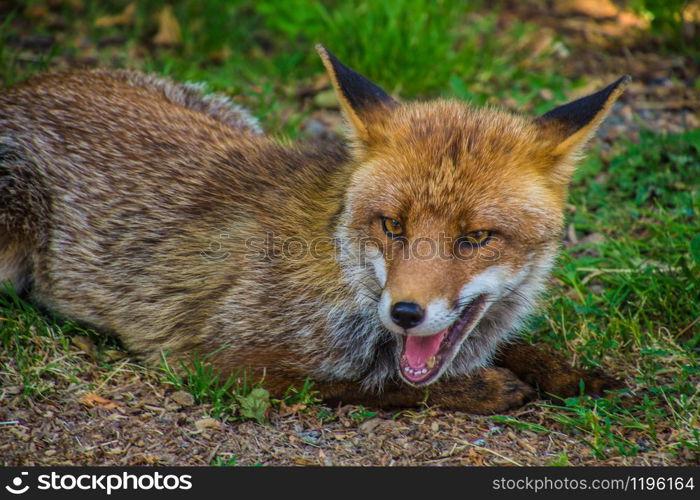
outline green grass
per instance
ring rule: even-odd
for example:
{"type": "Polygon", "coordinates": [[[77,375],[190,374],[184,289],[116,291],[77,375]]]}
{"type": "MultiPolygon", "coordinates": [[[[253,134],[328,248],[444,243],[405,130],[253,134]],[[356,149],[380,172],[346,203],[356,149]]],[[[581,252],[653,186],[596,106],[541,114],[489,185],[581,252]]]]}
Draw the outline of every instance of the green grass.
{"type": "Polygon", "coordinates": [[[348,413],[348,417],[358,422],[362,422],[368,419],[375,417],[378,413],[376,411],[372,411],[367,409],[362,406],[358,406],[352,410],[348,413]]]}
{"type": "Polygon", "coordinates": [[[245,372],[224,379],[209,361],[216,352],[201,357],[196,356],[191,363],[178,362],[176,367],[171,366],[166,355],[162,355],[160,370],[164,377],[164,381],[179,390],[184,390],[192,394],[196,403],[207,405],[208,412],[212,417],[223,420],[254,420],[261,424],[267,423],[267,413],[271,407],[295,407],[305,409],[319,403],[318,392],[313,390],[313,382],[308,378],[300,388],[289,387],[281,399],[271,399],[269,393],[263,388],[265,380],[251,381],[245,372]]]}
{"type": "Polygon", "coordinates": [[[232,455],[228,458],[225,458],[217,456],[211,463],[210,465],[214,466],[225,467],[231,467],[237,465],[238,458],[236,455],[232,455]]]}
{"type": "MultiPolygon", "coordinates": [[[[71,339],[76,336],[89,336],[96,339],[95,334],[84,329],[72,322],[62,322],[58,319],[41,313],[30,304],[18,297],[11,287],[5,286],[0,292],[0,345],[2,349],[2,361],[0,361],[0,392],[7,394],[20,394],[24,398],[30,398],[41,400],[51,395],[56,385],[78,382],[85,362],[70,349],[71,339]]],[[[99,341],[103,348],[108,341],[102,336],[99,341]]],[[[100,353],[104,353],[104,349],[100,348],[100,353]]]]}
{"type": "Polygon", "coordinates": [[[547,415],[570,431],[576,431],[599,458],[612,454],[633,455],[641,451],[663,447],[668,451],[700,451],[698,381],[700,377],[698,354],[700,335],[700,255],[691,248],[700,236],[700,129],[683,134],[666,136],[649,132],[642,133],[639,143],[628,143],[605,165],[598,155],[591,155],[576,175],[571,192],[571,202],[576,211],[569,218],[579,235],[598,234],[597,244],[583,243],[566,250],[554,274],[565,288],[554,289],[545,313],[535,320],[534,338],[547,341],[562,349],[569,349],[588,366],[599,366],[605,359],[608,366],[618,366],[622,374],[633,375],[634,395],[618,395],[611,399],[573,398],[556,407],[547,415]]]}
{"type": "Polygon", "coordinates": [[[50,66],[49,64],[52,58],[57,52],[57,47],[53,47],[46,51],[35,53],[28,57],[21,51],[15,49],[6,42],[17,35],[17,30],[14,28],[13,23],[17,17],[16,13],[12,11],[0,24],[0,86],[10,86],[21,82],[25,80],[34,73],[47,70],[50,66]]]}
{"type": "Polygon", "coordinates": [[[517,23],[494,38],[497,16],[496,11],[487,15],[474,12],[483,2],[456,0],[397,0],[386,2],[361,1],[357,2],[309,2],[305,0],[292,0],[287,2],[259,1],[255,5],[271,35],[270,43],[274,49],[273,66],[287,75],[305,78],[317,64],[317,55],[308,49],[316,43],[323,43],[349,66],[357,68],[392,92],[408,97],[444,94],[455,94],[481,103],[505,95],[516,95],[519,101],[540,102],[539,93],[544,87],[559,91],[567,88],[569,82],[550,71],[539,72],[545,60],[552,56],[553,45],[546,45],[533,52],[536,39],[534,26],[517,23]]]}
{"type": "Polygon", "coordinates": [[[683,10],[691,5],[692,0],[625,0],[627,5],[650,22],[651,32],[663,42],[661,50],[670,49],[685,52],[695,57],[700,56],[700,46],[693,34],[693,30],[687,29],[689,22],[684,19],[683,10]]]}
{"type": "MultiPolygon", "coordinates": [[[[98,65],[134,67],[169,75],[181,80],[206,81],[212,90],[227,92],[252,109],[265,122],[269,130],[295,137],[299,134],[299,124],[307,114],[308,104],[299,109],[297,96],[324,72],[313,46],[322,42],[338,57],[392,92],[403,97],[451,95],[481,104],[501,101],[506,97],[520,109],[543,111],[565,99],[566,92],[576,84],[557,74],[552,63],[562,49],[561,41],[541,39],[535,26],[514,20],[508,28],[497,28],[498,11],[483,13],[481,1],[445,0],[395,0],[384,2],[361,0],[354,2],[291,0],[283,3],[272,0],[239,0],[224,2],[213,0],[170,2],[182,31],[182,42],[174,47],[155,48],[151,42],[158,28],[157,17],[166,1],[138,2],[132,24],[106,27],[96,27],[96,19],[120,14],[128,3],[123,1],[86,1],[78,22],[57,29],[47,18],[31,19],[30,33],[62,36],[64,42],[47,51],[28,55],[26,50],[15,49],[5,42],[23,32],[10,17],[0,27],[0,65],[6,84],[14,83],[43,68],[51,57],[75,57],[85,50],[98,65]],[[102,40],[123,40],[116,46],[96,47],[102,40]]],[[[66,3],[55,14],[73,20],[77,12],[66,3]]]]}
{"type": "Polygon", "coordinates": [[[262,424],[267,421],[267,412],[271,405],[269,393],[257,383],[251,383],[245,372],[239,375],[233,375],[225,379],[215,369],[209,360],[214,353],[201,357],[195,356],[192,363],[179,362],[177,368],[172,367],[168,362],[167,357],[163,355],[160,369],[164,375],[164,380],[179,390],[185,390],[192,394],[197,404],[204,404],[208,406],[208,412],[212,417],[223,420],[234,419],[244,420],[252,419],[262,424]]]}
{"type": "MultiPolygon", "coordinates": [[[[171,53],[156,54],[150,61],[153,69],[164,69],[182,78],[205,78],[215,86],[248,88],[251,83],[304,80],[320,70],[319,59],[312,47],[321,42],[348,65],[357,68],[393,92],[409,97],[444,93],[448,81],[456,79],[464,84],[470,97],[488,98],[503,92],[512,92],[514,80],[518,89],[551,87],[559,91],[567,82],[549,70],[534,76],[553,53],[555,41],[550,44],[540,44],[534,26],[516,22],[498,37],[493,36],[497,19],[497,11],[486,15],[476,12],[483,2],[456,0],[394,0],[386,2],[363,0],[352,2],[291,0],[284,2],[268,0],[221,2],[214,0],[204,0],[200,2],[174,2],[174,9],[183,31],[183,44],[171,53]]],[[[165,2],[153,1],[139,7],[136,23],[129,34],[134,40],[147,40],[154,30],[153,19],[165,2]]],[[[94,36],[120,33],[118,27],[95,31],[94,36]]],[[[96,9],[90,15],[94,17],[104,14],[96,9]]],[[[118,12],[121,6],[110,9],[111,13],[118,12]]]]}
{"type": "Polygon", "coordinates": [[[541,434],[548,434],[552,432],[551,430],[541,425],[526,421],[521,420],[508,416],[499,415],[491,417],[491,420],[496,423],[510,426],[516,429],[529,431],[541,434]]]}
{"type": "Polygon", "coordinates": [[[313,382],[307,378],[301,388],[291,387],[287,390],[283,398],[279,402],[284,403],[287,407],[296,405],[303,406],[312,406],[320,402],[319,393],[313,389],[313,382]]]}

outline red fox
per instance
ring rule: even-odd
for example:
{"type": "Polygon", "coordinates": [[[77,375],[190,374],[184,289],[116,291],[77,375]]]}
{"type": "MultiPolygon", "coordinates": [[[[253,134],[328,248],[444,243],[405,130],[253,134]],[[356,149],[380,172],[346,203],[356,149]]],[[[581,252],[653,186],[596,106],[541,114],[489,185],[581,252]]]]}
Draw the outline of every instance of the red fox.
{"type": "Polygon", "coordinates": [[[526,403],[537,390],[562,395],[578,393],[580,380],[595,394],[617,383],[605,375],[574,368],[550,353],[515,340],[543,288],[559,247],[567,185],[580,152],[627,84],[626,76],[600,91],[532,119],[493,109],[477,109],[453,99],[401,103],[318,45],[348,124],[349,139],[285,143],[267,137],[249,112],[198,87],[132,71],[86,70],[46,74],[0,93],[0,277],[57,313],[118,336],[128,348],[155,362],[164,352],[185,360],[205,354],[225,376],[245,371],[265,378],[263,384],[275,395],[310,378],[326,401],[382,407],[407,407],[422,403],[480,413],[498,412],[526,403]]]}

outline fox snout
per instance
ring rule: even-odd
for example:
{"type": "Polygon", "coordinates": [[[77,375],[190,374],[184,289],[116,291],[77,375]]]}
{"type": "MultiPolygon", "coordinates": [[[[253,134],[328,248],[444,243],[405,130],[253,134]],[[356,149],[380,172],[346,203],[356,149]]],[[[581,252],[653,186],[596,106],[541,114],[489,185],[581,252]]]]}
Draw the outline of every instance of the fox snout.
{"type": "MultiPolygon", "coordinates": [[[[425,302],[420,302],[408,299],[394,299],[390,290],[386,289],[382,294],[379,305],[379,316],[386,328],[398,334],[419,335],[431,335],[449,326],[456,318],[459,312],[457,307],[451,307],[447,299],[439,298],[425,302]]],[[[453,301],[453,306],[460,305],[453,301]]]]}
{"type": "Polygon", "coordinates": [[[447,275],[433,276],[417,275],[424,284],[422,297],[414,293],[408,293],[408,289],[401,285],[408,281],[389,275],[378,305],[378,314],[385,327],[396,334],[401,351],[399,363],[399,373],[406,382],[418,386],[429,384],[447,370],[464,342],[468,342],[469,337],[492,305],[497,302],[518,286],[523,277],[506,266],[493,265],[460,285],[456,291],[446,296],[446,287],[437,285],[450,279],[447,275]],[[434,290],[431,297],[430,289],[434,290]]]}
{"type": "Polygon", "coordinates": [[[379,315],[386,328],[396,333],[401,347],[399,372],[407,383],[418,386],[427,384],[438,378],[449,366],[460,347],[482,317],[487,305],[486,294],[478,294],[469,301],[449,301],[443,298],[434,299],[425,305],[409,300],[392,300],[390,290],[384,290],[379,305],[379,315]]]}

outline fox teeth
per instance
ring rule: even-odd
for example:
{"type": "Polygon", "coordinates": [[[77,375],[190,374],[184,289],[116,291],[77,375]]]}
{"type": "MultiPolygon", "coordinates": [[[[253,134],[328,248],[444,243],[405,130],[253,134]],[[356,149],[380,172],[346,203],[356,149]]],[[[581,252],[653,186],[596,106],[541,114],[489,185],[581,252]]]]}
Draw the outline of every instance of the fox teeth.
{"type": "Polygon", "coordinates": [[[415,370],[408,366],[405,366],[404,369],[405,372],[410,374],[413,375],[422,375],[427,373],[428,372],[428,368],[423,368],[419,370],[415,370]]]}
{"type": "Polygon", "coordinates": [[[432,356],[427,362],[424,368],[418,369],[414,369],[409,366],[404,366],[403,369],[406,373],[413,375],[422,375],[426,374],[429,370],[433,369],[437,362],[436,356],[432,356]]]}

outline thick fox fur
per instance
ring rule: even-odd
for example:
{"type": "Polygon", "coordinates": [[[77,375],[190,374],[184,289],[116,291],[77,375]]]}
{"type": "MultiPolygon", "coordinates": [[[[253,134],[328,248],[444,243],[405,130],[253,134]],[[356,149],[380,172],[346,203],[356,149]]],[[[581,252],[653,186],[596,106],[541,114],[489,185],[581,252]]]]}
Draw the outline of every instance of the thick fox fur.
{"type": "Polygon", "coordinates": [[[581,378],[592,393],[610,387],[611,378],[573,368],[547,352],[512,341],[538,299],[559,247],[567,185],[579,152],[626,85],[624,78],[598,93],[533,119],[492,109],[477,109],[456,100],[401,103],[318,47],[348,121],[350,142],[283,144],[263,134],[254,117],[221,97],[204,95],[201,88],[131,71],[73,71],[44,75],[0,92],[0,280],[8,280],[41,304],[65,316],[118,336],[128,348],[155,362],[163,353],[187,360],[206,354],[224,374],[250,373],[276,394],[311,377],[327,401],[386,406],[410,406],[421,402],[485,413],[521,405],[533,396],[533,388],[565,395],[578,391],[581,378]],[[444,241],[445,255],[429,258],[405,254],[405,247],[444,241]],[[473,253],[463,258],[454,258],[456,245],[473,253]],[[407,324],[413,312],[418,325],[407,324]]]}

